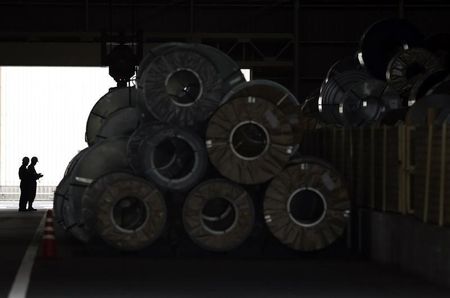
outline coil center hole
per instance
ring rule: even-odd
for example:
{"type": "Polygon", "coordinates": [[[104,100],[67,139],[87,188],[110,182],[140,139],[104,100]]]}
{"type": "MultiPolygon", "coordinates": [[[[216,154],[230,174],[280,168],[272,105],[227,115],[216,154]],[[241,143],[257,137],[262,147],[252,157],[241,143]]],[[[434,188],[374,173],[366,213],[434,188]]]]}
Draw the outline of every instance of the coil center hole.
{"type": "Polygon", "coordinates": [[[231,144],[232,148],[236,154],[240,157],[244,159],[255,159],[262,155],[266,150],[268,146],[269,140],[268,134],[264,128],[259,124],[252,122],[247,122],[239,125],[234,129],[231,135],[231,144]]]}
{"type": "Polygon", "coordinates": [[[172,138],[167,138],[157,145],[153,157],[153,162],[158,173],[167,179],[182,179],[191,173],[194,167],[196,159],[195,152],[190,144],[181,138],[171,137],[172,138]]]}
{"type": "Polygon", "coordinates": [[[311,226],[316,224],[321,221],[324,216],[325,216],[326,208],[325,202],[322,196],[315,191],[307,189],[302,189],[294,193],[294,194],[290,199],[288,203],[288,210],[290,215],[292,219],[300,225],[305,226],[311,226]]]}
{"type": "Polygon", "coordinates": [[[121,199],[114,205],[113,212],[113,219],[116,225],[121,228],[127,231],[133,231],[138,229],[143,226],[147,218],[147,211],[144,203],[139,199],[135,197],[126,197],[121,199]]]}
{"type": "Polygon", "coordinates": [[[170,74],[166,81],[166,92],[170,95],[173,102],[178,105],[183,106],[189,106],[195,103],[195,102],[201,95],[201,81],[197,74],[191,70],[187,69],[180,69],[170,74]]]}
{"type": "Polygon", "coordinates": [[[229,201],[223,198],[214,198],[207,201],[202,211],[202,221],[204,226],[209,230],[214,233],[223,233],[233,227],[237,219],[236,210],[233,204],[229,201]]]}

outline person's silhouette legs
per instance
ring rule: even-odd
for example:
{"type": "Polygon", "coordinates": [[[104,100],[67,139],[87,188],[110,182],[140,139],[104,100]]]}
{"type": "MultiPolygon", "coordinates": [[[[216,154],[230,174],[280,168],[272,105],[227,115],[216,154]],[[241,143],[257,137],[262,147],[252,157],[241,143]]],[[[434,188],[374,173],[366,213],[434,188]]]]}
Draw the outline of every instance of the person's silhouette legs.
{"type": "Polygon", "coordinates": [[[20,190],[21,190],[19,202],[19,211],[27,211],[26,207],[28,199],[29,199],[29,176],[27,168],[28,162],[29,164],[29,158],[25,156],[22,160],[22,164],[20,168],[19,169],[19,177],[21,181],[20,184],[20,190]]]}
{"type": "Polygon", "coordinates": [[[37,185],[36,181],[40,178],[44,176],[40,173],[36,173],[35,166],[38,161],[37,157],[32,157],[31,162],[31,163],[28,167],[28,173],[30,178],[29,181],[30,181],[28,185],[29,185],[28,207],[29,212],[30,211],[37,211],[32,206],[33,203],[36,195],[36,191],[37,185]]]}

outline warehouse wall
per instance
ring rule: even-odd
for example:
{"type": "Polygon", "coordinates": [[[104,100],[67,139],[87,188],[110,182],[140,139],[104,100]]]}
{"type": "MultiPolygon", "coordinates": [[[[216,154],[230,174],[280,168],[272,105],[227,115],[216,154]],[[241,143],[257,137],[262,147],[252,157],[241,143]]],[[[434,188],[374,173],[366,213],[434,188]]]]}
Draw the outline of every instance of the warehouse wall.
{"type": "Polygon", "coordinates": [[[36,156],[40,159],[36,169],[45,175],[37,186],[56,186],[61,178],[67,164],[77,151],[86,147],[84,136],[86,121],[91,108],[100,97],[108,91],[109,87],[115,86],[115,82],[108,74],[108,68],[91,67],[0,67],[1,77],[0,85],[1,109],[1,133],[0,186],[17,186],[19,181],[17,172],[23,156],[36,156]]]}

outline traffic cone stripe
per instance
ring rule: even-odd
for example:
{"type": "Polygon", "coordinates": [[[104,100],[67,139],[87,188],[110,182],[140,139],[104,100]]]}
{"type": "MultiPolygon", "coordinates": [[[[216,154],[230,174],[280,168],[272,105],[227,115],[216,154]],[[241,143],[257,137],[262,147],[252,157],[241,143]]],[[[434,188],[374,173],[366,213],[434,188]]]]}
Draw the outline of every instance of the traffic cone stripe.
{"type": "Polygon", "coordinates": [[[47,213],[46,221],[44,229],[44,234],[42,240],[42,256],[45,258],[51,258],[56,256],[56,247],[54,230],[53,223],[53,215],[52,210],[48,210],[47,213]]]}

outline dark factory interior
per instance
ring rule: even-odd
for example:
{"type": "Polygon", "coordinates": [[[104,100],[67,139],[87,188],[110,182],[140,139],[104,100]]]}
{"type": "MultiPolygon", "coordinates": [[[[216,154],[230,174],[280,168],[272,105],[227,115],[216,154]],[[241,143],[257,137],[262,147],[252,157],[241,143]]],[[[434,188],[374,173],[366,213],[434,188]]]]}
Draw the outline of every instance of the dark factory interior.
{"type": "Polygon", "coordinates": [[[0,297],[450,297],[450,138],[450,2],[443,0],[216,0],[0,0],[0,297]]]}

